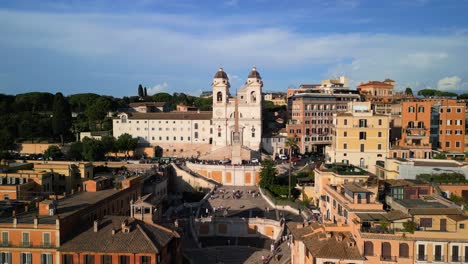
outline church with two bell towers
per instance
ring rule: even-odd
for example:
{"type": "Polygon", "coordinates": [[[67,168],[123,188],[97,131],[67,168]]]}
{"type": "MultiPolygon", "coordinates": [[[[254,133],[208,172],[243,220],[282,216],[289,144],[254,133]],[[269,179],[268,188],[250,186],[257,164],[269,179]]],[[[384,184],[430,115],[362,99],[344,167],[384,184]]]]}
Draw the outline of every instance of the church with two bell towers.
{"type": "Polygon", "coordinates": [[[248,75],[247,80],[244,86],[237,90],[236,96],[230,97],[230,84],[228,76],[221,67],[213,78],[212,89],[213,87],[213,109],[212,126],[214,131],[212,142],[212,150],[220,149],[224,147],[238,145],[243,146],[255,151],[259,151],[261,146],[262,128],[262,93],[263,81],[255,66],[248,75]]]}

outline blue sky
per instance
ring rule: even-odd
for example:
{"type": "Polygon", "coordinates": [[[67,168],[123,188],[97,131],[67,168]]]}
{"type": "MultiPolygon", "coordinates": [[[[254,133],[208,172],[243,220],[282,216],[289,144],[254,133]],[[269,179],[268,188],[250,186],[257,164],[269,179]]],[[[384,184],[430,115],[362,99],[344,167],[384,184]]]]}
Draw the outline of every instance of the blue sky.
{"type": "Polygon", "coordinates": [[[391,1],[341,0],[278,1],[270,0],[181,1],[157,0],[93,0],[54,1],[48,0],[1,0],[0,8],[0,93],[14,94],[35,91],[61,92],[68,94],[91,92],[121,97],[136,94],[138,83],[148,87],[150,95],[157,92],[182,92],[197,95],[203,90],[209,90],[213,75],[221,65],[229,75],[233,89],[242,86],[252,66],[256,65],[263,78],[265,91],[284,91],[288,87],[311,83],[343,74],[349,77],[354,88],[359,82],[392,78],[397,82],[397,90],[411,85],[414,89],[431,88],[449,91],[468,92],[468,0],[395,0],[391,1]]]}

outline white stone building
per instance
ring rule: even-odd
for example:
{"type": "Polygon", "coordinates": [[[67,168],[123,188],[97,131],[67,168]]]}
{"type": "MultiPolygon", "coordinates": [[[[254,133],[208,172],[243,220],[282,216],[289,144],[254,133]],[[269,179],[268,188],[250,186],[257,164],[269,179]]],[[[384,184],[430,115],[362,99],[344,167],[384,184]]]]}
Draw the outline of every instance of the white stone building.
{"type": "Polygon", "coordinates": [[[239,128],[241,145],[245,146],[257,152],[260,148],[262,132],[262,92],[263,82],[261,77],[255,67],[250,72],[244,86],[238,90],[235,98],[231,97],[229,92],[230,84],[227,74],[220,68],[214,77],[212,85],[213,89],[213,126],[215,133],[213,139],[212,149],[215,150],[224,147],[232,145],[235,126],[235,119],[234,115],[236,102],[237,99],[239,118],[239,128]]]}
{"type": "Polygon", "coordinates": [[[227,74],[221,69],[215,74],[212,85],[213,89],[213,111],[181,112],[120,112],[113,121],[113,136],[117,138],[122,134],[127,133],[138,138],[140,144],[160,147],[164,150],[164,155],[187,156],[203,155],[208,153],[209,151],[231,146],[235,127],[235,119],[234,115],[236,100],[238,101],[239,123],[240,140],[242,145],[256,151],[260,150],[262,131],[262,90],[263,82],[259,74],[254,67],[249,74],[246,84],[238,90],[236,98],[230,97],[229,90],[230,86],[227,74]]]}

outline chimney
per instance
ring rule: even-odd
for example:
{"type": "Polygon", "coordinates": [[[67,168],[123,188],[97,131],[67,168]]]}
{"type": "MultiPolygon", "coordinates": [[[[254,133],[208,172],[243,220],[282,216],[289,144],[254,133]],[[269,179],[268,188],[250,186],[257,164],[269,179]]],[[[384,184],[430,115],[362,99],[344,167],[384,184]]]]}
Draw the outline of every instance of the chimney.
{"type": "Polygon", "coordinates": [[[17,224],[17,220],[16,216],[13,216],[13,227],[16,228],[17,224]]]}
{"type": "Polygon", "coordinates": [[[98,232],[99,228],[99,223],[96,219],[93,224],[93,230],[94,232],[98,232]]]}
{"type": "Polygon", "coordinates": [[[35,215],[33,220],[34,222],[34,228],[37,228],[38,226],[38,217],[39,216],[35,215]]]}

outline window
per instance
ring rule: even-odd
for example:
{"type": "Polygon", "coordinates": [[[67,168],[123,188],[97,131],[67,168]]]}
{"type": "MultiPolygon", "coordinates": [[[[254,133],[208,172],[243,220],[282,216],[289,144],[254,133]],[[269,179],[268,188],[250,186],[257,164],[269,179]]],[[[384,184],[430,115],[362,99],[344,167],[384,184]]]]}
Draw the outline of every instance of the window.
{"type": "Polygon", "coordinates": [[[459,229],[465,229],[465,224],[459,224],[459,229]]]}
{"type": "Polygon", "coordinates": [[[451,130],[446,130],[446,135],[451,135],[451,130]]]}
{"type": "Polygon", "coordinates": [[[413,113],[415,109],[414,107],[409,107],[408,112],[413,113]]]}
{"type": "Polygon", "coordinates": [[[32,264],[32,257],[31,253],[21,253],[20,256],[20,263],[23,264],[32,264]]]}
{"type": "Polygon", "coordinates": [[[23,232],[22,235],[22,246],[25,247],[29,247],[30,245],[29,237],[29,233],[25,232],[23,232]]]}
{"type": "Polygon", "coordinates": [[[169,141],[169,136],[166,136],[166,140],[169,141]]]}
{"type": "Polygon", "coordinates": [[[362,144],[360,146],[360,152],[365,152],[365,146],[366,145],[362,144]]]}
{"type": "Polygon", "coordinates": [[[194,134],[194,138],[197,139],[198,139],[198,132],[195,132],[194,134]]]}
{"type": "Polygon", "coordinates": [[[462,125],[462,120],[456,120],[455,123],[457,125],[462,125]]]}
{"type": "Polygon", "coordinates": [[[2,245],[7,246],[8,246],[9,242],[9,233],[7,232],[2,232],[2,245]]]}
{"type": "Polygon", "coordinates": [[[378,144],[377,146],[378,150],[381,150],[382,148],[382,144],[378,144]]]}
{"type": "Polygon", "coordinates": [[[364,256],[372,256],[374,255],[373,248],[373,243],[369,241],[365,241],[364,244],[364,256]]]}
{"type": "Polygon", "coordinates": [[[459,250],[459,246],[455,245],[453,245],[452,248],[451,254],[452,252],[451,261],[454,262],[458,262],[460,261],[459,250]]]}
{"type": "Polygon", "coordinates": [[[379,119],[378,121],[378,125],[381,126],[382,124],[382,119],[379,119]]]}
{"type": "Polygon", "coordinates": [[[62,264],[73,264],[73,255],[69,254],[62,254],[62,264]]]}
{"type": "Polygon", "coordinates": [[[456,108],[456,112],[458,113],[461,113],[461,108],[456,108]]]}
{"type": "Polygon", "coordinates": [[[361,140],[365,140],[366,138],[366,132],[360,132],[359,135],[359,139],[361,140]]]}
{"type": "Polygon", "coordinates": [[[223,100],[222,92],[218,92],[217,95],[217,102],[222,102],[223,100]]]}
{"type": "Polygon", "coordinates": [[[46,247],[50,247],[51,245],[50,237],[50,233],[43,233],[43,246],[46,247]]]}
{"type": "Polygon", "coordinates": [[[344,143],[343,145],[343,149],[347,149],[347,143],[344,143]]]}
{"type": "Polygon", "coordinates": [[[399,246],[399,257],[405,258],[409,258],[409,247],[407,243],[401,243],[399,246]]]}
{"type": "Polygon", "coordinates": [[[198,129],[198,123],[195,123],[194,125],[194,129],[198,129]]]}
{"type": "Polygon", "coordinates": [[[347,132],[345,130],[344,134],[344,137],[347,137],[347,132]]]}
{"type": "Polygon", "coordinates": [[[128,256],[124,256],[120,255],[118,259],[119,259],[119,264],[130,264],[130,257],[128,256]]]}
{"type": "Polygon", "coordinates": [[[48,253],[45,253],[41,254],[41,264],[52,264],[53,262],[53,258],[52,254],[48,253]]]}
{"type": "Polygon", "coordinates": [[[432,226],[432,218],[421,218],[420,221],[420,226],[422,227],[426,227],[431,228],[432,226]]]}
{"type": "Polygon", "coordinates": [[[344,125],[347,125],[348,121],[347,123],[347,119],[344,119],[344,125]]]}
{"type": "Polygon", "coordinates": [[[447,108],[447,113],[450,113],[451,112],[451,108],[447,108]]]}
{"type": "Polygon", "coordinates": [[[13,264],[11,256],[11,253],[7,252],[1,252],[0,255],[0,263],[3,264],[13,264]]]}
{"type": "Polygon", "coordinates": [[[447,140],[445,145],[448,149],[450,146],[450,142],[448,141],[447,140]]]}
{"type": "Polygon", "coordinates": [[[151,257],[149,256],[141,256],[140,259],[140,263],[143,264],[150,264],[151,262],[151,257]]]}
{"type": "Polygon", "coordinates": [[[378,132],[378,137],[382,137],[382,132],[378,132]]]}
{"type": "Polygon", "coordinates": [[[101,264],[112,264],[112,256],[110,255],[101,255],[101,264]]]}
{"type": "Polygon", "coordinates": [[[365,119],[360,119],[359,122],[359,127],[367,127],[367,120],[365,119]]]}
{"type": "Polygon", "coordinates": [[[452,125],[452,120],[446,120],[446,124],[448,125],[452,125]]]}
{"type": "Polygon", "coordinates": [[[255,138],[255,132],[252,132],[252,138],[255,138]]]}
{"type": "Polygon", "coordinates": [[[455,143],[456,148],[459,148],[461,146],[461,142],[460,141],[456,141],[456,145],[455,143]]]}
{"type": "Polygon", "coordinates": [[[423,113],[424,111],[424,107],[420,106],[418,110],[418,112],[423,113]]]}
{"type": "Polygon", "coordinates": [[[94,255],[85,255],[84,258],[84,264],[94,264],[94,255]]]}

